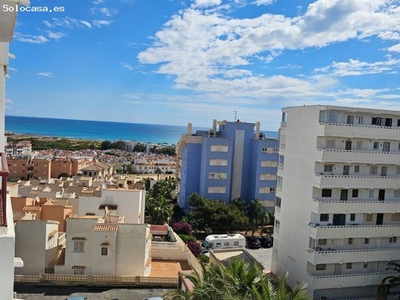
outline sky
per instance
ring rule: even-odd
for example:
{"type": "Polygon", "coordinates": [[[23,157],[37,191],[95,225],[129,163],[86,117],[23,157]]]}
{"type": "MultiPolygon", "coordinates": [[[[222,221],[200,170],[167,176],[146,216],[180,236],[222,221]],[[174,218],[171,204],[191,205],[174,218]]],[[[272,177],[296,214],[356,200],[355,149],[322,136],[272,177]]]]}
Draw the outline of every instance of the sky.
{"type": "Polygon", "coordinates": [[[19,11],[10,52],[17,57],[11,60],[6,89],[6,114],[11,115],[175,125],[186,125],[190,122],[196,127],[211,127],[213,119],[234,121],[235,117],[245,122],[260,122],[262,130],[278,130],[282,107],[322,104],[400,110],[400,0],[316,0],[130,0],[31,0],[31,10],[47,8],[47,12],[19,11]]]}

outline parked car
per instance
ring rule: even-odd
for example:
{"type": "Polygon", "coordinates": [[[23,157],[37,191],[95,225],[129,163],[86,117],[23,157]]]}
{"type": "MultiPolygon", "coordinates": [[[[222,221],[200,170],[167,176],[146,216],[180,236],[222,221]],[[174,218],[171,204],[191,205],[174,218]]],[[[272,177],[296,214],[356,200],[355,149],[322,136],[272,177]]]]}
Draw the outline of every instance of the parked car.
{"type": "Polygon", "coordinates": [[[261,246],[260,241],[255,237],[246,237],[246,247],[248,247],[250,249],[259,249],[261,246]]]}
{"type": "Polygon", "coordinates": [[[273,245],[273,240],[271,236],[262,236],[258,237],[259,242],[260,240],[261,247],[266,248],[271,248],[273,245]]]}

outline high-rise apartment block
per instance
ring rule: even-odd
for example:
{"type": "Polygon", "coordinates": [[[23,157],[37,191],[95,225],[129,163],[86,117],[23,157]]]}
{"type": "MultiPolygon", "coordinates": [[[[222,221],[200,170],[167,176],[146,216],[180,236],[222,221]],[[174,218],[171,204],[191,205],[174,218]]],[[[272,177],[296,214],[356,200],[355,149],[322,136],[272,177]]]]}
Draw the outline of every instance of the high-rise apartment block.
{"type": "Polygon", "coordinates": [[[278,140],[268,138],[261,132],[259,123],[232,122],[224,121],[218,123],[219,127],[217,131],[217,121],[214,120],[212,130],[198,131],[192,135],[192,125],[188,124],[188,132],[181,137],[177,147],[177,153],[179,160],[178,176],[180,183],[179,203],[184,209],[188,209],[188,199],[195,191],[206,198],[222,200],[227,203],[234,199],[240,198],[247,202],[256,199],[260,200],[267,208],[274,209],[277,163],[278,165],[278,140]]]}
{"type": "Polygon", "coordinates": [[[299,282],[306,282],[313,299],[358,299],[362,297],[376,297],[378,286],[385,277],[391,274],[387,269],[392,262],[400,262],[400,111],[394,111],[328,106],[284,107],[280,132],[280,142],[275,214],[275,235],[272,259],[272,272],[278,275],[289,272],[288,284],[292,287],[299,282]]]}

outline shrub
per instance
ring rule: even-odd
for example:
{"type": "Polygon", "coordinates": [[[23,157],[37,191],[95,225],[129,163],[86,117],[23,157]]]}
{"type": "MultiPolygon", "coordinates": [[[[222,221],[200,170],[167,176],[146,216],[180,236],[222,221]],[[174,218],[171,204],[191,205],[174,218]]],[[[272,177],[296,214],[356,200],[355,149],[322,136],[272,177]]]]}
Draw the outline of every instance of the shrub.
{"type": "Polygon", "coordinates": [[[196,242],[196,238],[193,236],[191,236],[183,234],[179,234],[177,235],[181,238],[183,242],[187,244],[187,243],[191,241],[196,242]]]}
{"type": "Polygon", "coordinates": [[[207,256],[203,254],[198,258],[199,260],[199,261],[205,264],[208,264],[210,260],[211,259],[207,256]]]}
{"type": "Polygon", "coordinates": [[[190,241],[187,244],[187,246],[191,251],[195,257],[199,257],[202,253],[202,249],[200,244],[196,242],[190,241]]]}
{"type": "Polygon", "coordinates": [[[182,234],[191,236],[193,232],[191,224],[190,224],[186,222],[177,222],[173,224],[173,230],[178,234],[182,234]]]}

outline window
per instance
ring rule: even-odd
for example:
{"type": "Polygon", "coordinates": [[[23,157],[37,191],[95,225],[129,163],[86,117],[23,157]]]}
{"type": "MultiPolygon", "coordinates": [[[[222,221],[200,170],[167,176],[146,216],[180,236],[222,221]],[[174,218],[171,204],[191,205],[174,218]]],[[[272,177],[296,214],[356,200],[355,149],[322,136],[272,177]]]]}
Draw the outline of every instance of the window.
{"type": "Polygon", "coordinates": [[[333,165],[324,165],[324,172],[333,172],[333,165]]]}
{"type": "Polygon", "coordinates": [[[335,148],[335,140],[333,139],[327,139],[326,142],[326,148],[330,149],[331,148],[335,148]]]}
{"type": "Polygon", "coordinates": [[[276,175],[274,174],[260,174],[260,180],[276,180],[276,175]]]}
{"type": "Polygon", "coordinates": [[[359,173],[360,171],[360,166],[359,165],[355,165],[354,168],[354,173],[359,173]]]}
{"type": "Polygon", "coordinates": [[[264,147],[263,146],[262,151],[263,153],[267,153],[272,154],[272,153],[276,153],[280,150],[278,148],[264,147]]]}
{"type": "Polygon", "coordinates": [[[73,271],[73,275],[84,275],[84,270],[82,269],[74,269],[73,271]]]}
{"type": "Polygon", "coordinates": [[[321,214],[320,217],[320,221],[329,221],[329,214],[321,214]]]}
{"type": "Polygon", "coordinates": [[[327,240],[325,239],[319,239],[318,242],[319,247],[320,246],[325,245],[327,244],[327,240]]]}
{"type": "Polygon", "coordinates": [[[211,145],[210,147],[210,151],[213,152],[228,152],[228,146],[226,145],[211,145]]]}
{"type": "Polygon", "coordinates": [[[226,179],[227,174],[225,173],[220,173],[210,172],[209,175],[209,179],[226,179]]]}
{"type": "Polygon", "coordinates": [[[364,262],[363,265],[363,269],[367,269],[368,267],[368,262],[364,262]]]}
{"type": "Polygon", "coordinates": [[[280,197],[276,197],[276,206],[280,208],[281,206],[281,198],[280,197]]]}
{"type": "Polygon", "coordinates": [[[358,196],[358,194],[359,190],[357,189],[353,189],[352,192],[352,196],[353,198],[357,198],[358,196]]]}
{"type": "Polygon", "coordinates": [[[221,243],[216,243],[216,248],[221,247],[221,243]]]}
{"type": "Polygon", "coordinates": [[[74,242],[74,248],[73,252],[79,253],[83,253],[84,251],[84,243],[86,242],[77,240],[75,241],[74,242]]]}
{"type": "Polygon", "coordinates": [[[355,214],[350,214],[350,221],[355,221],[355,214]]]}
{"type": "Polygon", "coordinates": [[[228,160],[226,159],[210,159],[210,166],[227,166],[228,164],[228,160]]]}
{"type": "Polygon", "coordinates": [[[400,174],[400,166],[396,166],[396,174],[400,174]]]}
{"type": "Polygon", "coordinates": [[[239,246],[239,241],[234,241],[233,245],[235,246],[239,246]]]}
{"type": "Polygon", "coordinates": [[[374,175],[378,173],[378,167],[376,166],[370,166],[370,174],[374,175]]]}
{"type": "Polygon", "coordinates": [[[358,116],[356,118],[358,117],[358,124],[363,124],[363,116],[358,116]]]}
{"type": "Polygon", "coordinates": [[[380,117],[372,117],[372,125],[381,125],[382,122],[382,118],[380,117]]]}
{"type": "Polygon", "coordinates": [[[373,220],[373,215],[371,214],[367,214],[366,217],[366,222],[372,222],[373,220]]]}
{"type": "Polygon", "coordinates": [[[365,238],[364,240],[364,244],[369,244],[369,238],[365,238]]]}
{"type": "Polygon", "coordinates": [[[282,118],[281,122],[287,122],[287,120],[288,114],[285,112],[282,113],[282,118]]]}
{"type": "Polygon", "coordinates": [[[270,187],[270,192],[275,192],[275,188],[274,187],[270,187]]]}
{"type": "Polygon", "coordinates": [[[224,242],[224,246],[229,246],[229,242],[224,242]]]}
{"type": "Polygon", "coordinates": [[[392,221],[400,221],[400,213],[394,213],[393,215],[392,213],[391,220],[392,221]]]}
{"type": "Polygon", "coordinates": [[[394,198],[400,198],[400,189],[396,189],[395,191],[394,189],[394,198]]]}
{"type": "Polygon", "coordinates": [[[390,237],[389,239],[389,243],[396,243],[397,241],[397,237],[390,237]]]}
{"type": "Polygon", "coordinates": [[[222,186],[221,187],[217,186],[209,186],[208,189],[208,193],[226,193],[226,187],[222,186]]]}
{"type": "Polygon", "coordinates": [[[331,197],[332,194],[332,190],[330,189],[322,189],[322,197],[331,197]]]}
{"type": "Polygon", "coordinates": [[[353,238],[348,238],[348,242],[349,246],[351,244],[353,244],[353,238]]]}
{"type": "Polygon", "coordinates": [[[108,248],[106,247],[101,247],[101,255],[104,256],[108,255],[108,248]]]}
{"type": "Polygon", "coordinates": [[[346,269],[352,269],[352,263],[346,263],[346,269]]]}
{"type": "Polygon", "coordinates": [[[357,150],[361,150],[362,148],[362,141],[357,141],[356,144],[356,148],[357,150]]]}
{"type": "Polygon", "coordinates": [[[379,142],[374,142],[373,144],[373,148],[374,150],[378,150],[379,148],[379,142]]]}
{"type": "Polygon", "coordinates": [[[326,264],[318,264],[317,263],[316,268],[317,271],[326,270],[326,264]]]}
{"type": "Polygon", "coordinates": [[[372,190],[369,190],[369,198],[373,198],[374,196],[374,190],[370,189],[372,190]]]}

